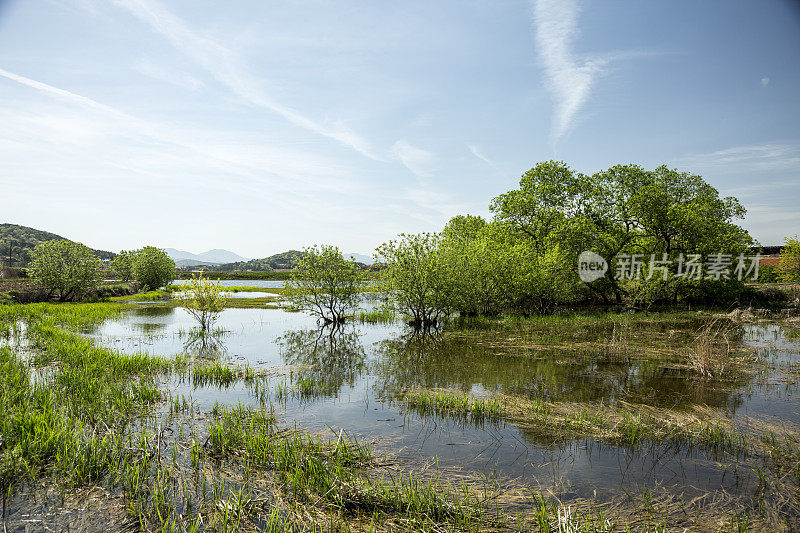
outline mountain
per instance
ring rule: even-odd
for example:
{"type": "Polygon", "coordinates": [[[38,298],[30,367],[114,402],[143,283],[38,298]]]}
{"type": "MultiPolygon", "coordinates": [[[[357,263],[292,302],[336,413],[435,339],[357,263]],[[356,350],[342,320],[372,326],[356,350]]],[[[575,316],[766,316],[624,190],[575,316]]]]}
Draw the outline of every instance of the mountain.
{"type": "MultiPolygon", "coordinates": [[[[266,258],[235,262],[214,266],[209,270],[220,271],[255,271],[288,270],[293,268],[297,259],[303,256],[304,252],[293,250],[277,254],[266,258]]],[[[361,254],[351,253],[342,255],[347,259],[353,258],[356,262],[367,266],[372,265],[374,261],[371,257],[361,254]]]]}
{"type": "MultiPolygon", "coordinates": [[[[27,266],[31,259],[31,253],[34,247],[40,243],[55,240],[70,240],[55,234],[29,227],[5,223],[0,225],[0,264],[18,267],[27,266]]],[[[116,254],[111,252],[93,249],[92,251],[99,259],[112,259],[116,254]]]]}
{"type": "Polygon", "coordinates": [[[250,259],[227,250],[221,249],[214,249],[198,254],[172,248],[166,248],[165,251],[173,261],[175,261],[177,266],[218,265],[228,263],[248,261],[250,259]],[[193,261],[195,264],[183,263],[187,261],[193,261]]]}
{"type": "Polygon", "coordinates": [[[356,263],[361,263],[368,266],[373,265],[374,261],[373,257],[367,255],[355,253],[345,253],[343,255],[345,259],[353,259],[356,263]]]}
{"type": "Polygon", "coordinates": [[[212,270],[221,271],[244,271],[248,270],[257,271],[282,270],[291,269],[297,259],[303,255],[303,251],[291,250],[286,252],[281,253],[265,258],[234,262],[220,265],[212,268],[212,270]]]}

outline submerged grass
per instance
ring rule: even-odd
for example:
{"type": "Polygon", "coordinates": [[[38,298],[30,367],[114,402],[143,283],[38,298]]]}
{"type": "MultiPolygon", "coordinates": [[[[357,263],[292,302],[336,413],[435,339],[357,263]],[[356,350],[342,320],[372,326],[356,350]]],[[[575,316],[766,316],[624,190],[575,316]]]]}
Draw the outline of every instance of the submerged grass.
{"type": "Polygon", "coordinates": [[[55,479],[64,487],[74,487],[114,477],[133,444],[133,436],[129,430],[131,421],[162,398],[154,377],[173,370],[173,360],[141,354],[126,355],[111,349],[96,346],[75,333],[74,329],[88,327],[118,313],[118,307],[107,304],[60,305],[37,304],[0,308],[0,321],[24,320],[28,324],[25,332],[36,352],[26,360],[6,346],[0,350],[0,400],[4,408],[0,412],[0,486],[6,493],[43,475],[55,479]]]}
{"type": "Polygon", "coordinates": [[[502,409],[498,398],[491,398],[477,397],[456,391],[442,390],[429,390],[419,389],[405,392],[401,398],[406,405],[423,414],[435,413],[440,414],[458,414],[468,416],[475,421],[490,418],[498,418],[502,416],[502,409]]]}
{"type": "Polygon", "coordinates": [[[310,504],[346,519],[372,519],[401,520],[412,528],[425,528],[444,522],[468,529],[476,527],[482,512],[475,498],[467,492],[460,494],[434,481],[424,482],[411,475],[382,476],[370,471],[377,463],[369,448],[346,436],[341,431],[335,440],[325,441],[302,432],[277,428],[274,412],[241,406],[231,407],[215,406],[206,449],[211,457],[236,459],[249,469],[257,468],[274,474],[273,481],[287,502],[287,513],[294,513],[298,521],[309,515],[300,505],[310,504]]]}
{"type": "Polygon", "coordinates": [[[364,323],[377,323],[386,324],[395,322],[398,318],[397,313],[390,309],[374,309],[372,310],[359,310],[355,317],[355,320],[364,323]]]}

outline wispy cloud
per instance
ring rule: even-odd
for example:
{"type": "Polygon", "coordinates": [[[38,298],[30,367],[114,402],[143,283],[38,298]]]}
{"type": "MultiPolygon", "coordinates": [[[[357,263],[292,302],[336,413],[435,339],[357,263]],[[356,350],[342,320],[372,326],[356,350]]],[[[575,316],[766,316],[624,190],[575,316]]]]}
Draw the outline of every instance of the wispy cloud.
{"type": "Polygon", "coordinates": [[[188,73],[173,70],[166,68],[146,59],[142,59],[134,64],[134,68],[140,72],[152,78],[166,82],[189,91],[195,91],[204,87],[204,83],[188,73]]]}
{"type": "Polygon", "coordinates": [[[481,160],[490,165],[493,165],[493,161],[489,159],[483,154],[481,149],[477,145],[471,144],[467,144],[468,148],[471,153],[477,158],[481,160]]]}
{"type": "Polygon", "coordinates": [[[391,150],[392,156],[400,161],[405,166],[419,179],[423,181],[431,177],[433,170],[432,166],[434,159],[434,153],[411,145],[408,141],[402,139],[395,142],[391,150]]]}
{"type": "MultiPolygon", "coordinates": [[[[115,167],[150,175],[163,174],[173,179],[203,167],[230,176],[237,176],[240,180],[239,186],[251,191],[266,183],[274,189],[287,191],[287,198],[302,190],[334,189],[342,191],[353,190],[353,184],[347,177],[347,172],[337,164],[310,153],[285,146],[274,146],[238,135],[235,139],[216,131],[190,131],[142,119],[87,97],[0,68],[0,76],[41,93],[67,106],[41,109],[43,105],[1,108],[3,121],[18,138],[14,139],[10,133],[5,140],[34,146],[37,139],[51,146],[82,145],[99,160],[109,154],[115,167]],[[70,105],[92,113],[76,114],[68,111],[70,105]]],[[[211,177],[209,183],[218,182],[218,178],[211,177]]]]}
{"type": "Polygon", "coordinates": [[[266,109],[279,115],[295,125],[336,141],[371,159],[383,160],[372,151],[369,142],[354,132],[341,120],[327,121],[323,123],[314,120],[272,99],[264,89],[260,80],[249,72],[238,56],[233,51],[214,40],[194,31],[186,23],[155,0],[120,0],[116,4],[126,9],[137,18],[167,39],[172,45],[209,73],[214,79],[248,104],[266,109]]]}
{"type": "Polygon", "coordinates": [[[706,153],[686,155],[676,159],[679,163],[692,167],[706,168],[711,167],[728,167],[735,172],[750,171],[761,171],[794,170],[800,168],[800,144],[773,143],[737,146],[706,153]]]}
{"type": "Polygon", "coordinates": [[[554,99],[555,103],[551,140],[554,145],[571,128],[581,109],[589,98],[592,87],[598,75],[603,71],[609,59],[593,57],[579,58],[573,51],[573,43],[578,34],[577,19],[579,11],[575,0],[535,0],[532,5],[536,47],[545,71],[546,86],[554,99]]]}
{"type": "Polygon", "coordinates": [[[761,84],[764,88],[765,87],[769,84],[770,80],[770,78],[768,77],[764,77],[762,78],[761,79],[761,84]]]}

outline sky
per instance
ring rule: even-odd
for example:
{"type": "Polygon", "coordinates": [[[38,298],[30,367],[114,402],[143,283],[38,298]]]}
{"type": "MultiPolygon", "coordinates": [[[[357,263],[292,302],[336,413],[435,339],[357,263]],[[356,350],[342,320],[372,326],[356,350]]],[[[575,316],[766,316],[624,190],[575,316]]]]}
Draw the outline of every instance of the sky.
{"type": "Polygon", "coordinates": [[[47,230],[99,249],[116,251],[150,244],[193,251],[224,248],[248,257],[261,257],[318,243],[338,245],[342,251],[372,254],[375,246],[399,234],[440,230],[451,216],[468,213],[489,217],[490,199],[517,186],[521,174],[541,160],[558,159],[587,174],[621,163],[635,163],[651,169],[663,164],[702,175],[725,196],[737,196],[749,212],[741,224],[765,246],[800,232],[800,3],[791,1],[595,1],[580,0],[336,1],[0,0],[0,220],[47,230]]]}

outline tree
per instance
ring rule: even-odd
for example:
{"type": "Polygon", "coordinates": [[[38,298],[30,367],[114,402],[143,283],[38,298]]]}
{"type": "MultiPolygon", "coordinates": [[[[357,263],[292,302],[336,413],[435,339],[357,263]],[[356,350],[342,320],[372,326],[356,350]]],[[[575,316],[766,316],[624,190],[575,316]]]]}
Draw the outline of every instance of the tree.
{"type": "Polygon", "coordinates": [[[500,195],[492,200],[490,208],[498,221],[506,223],[527,236],[536,251],[542,253],[549,244],[555,240],[562,240],[563,231],[567,228],[566,222],[583,216],[594,191],[591,179],[580,173],[575,172],[562,162],[548,161],[539,164],[523,174],[520,180],[520,188],[500,195]]]}
{"type": "Polygon", "coordinates": [[[792,282],[800,282],[800,236],[797,235],[792,238],[786,237],[785,244],[781,252],[781,258],[779,263],[780,273],[781,280],[792,282]]]}
{"type": "Polygon", "coordinates": [[[133,252],[123,250],[111,260],[111,267],[123,281],[130,281],[133,277],[133,252]]]}
{"type": "Polygon", "coordinates": [[[206,332],[217,319],[220,313],[224,310],[227,296],[223,295],[223,288],[217,280],[216,284],[201,275],[192,277],[184,287],[184,291],[178,296],[178,302],[198,321],[202,332],[206,332]]]}
{"type": "Polygon", "coordinates": [[[99,261],[89,248],[80,243],[64,240],[52,240],[37,245],[33,250],[31,268],[34,280],[41,284],[48,292],[50,297],[56,296],[61,301],[71,300],[79,297],[97,286],[99,270],[99,261]]]}
{"type": "Polygon", "coordinates": [[[286,286],[286,297],[297,309],[308,311],[327,323],[342,324],[347,316],[357,308],[361,289],[364,281],[364,274],[354,261],[346,261],[337,247],[324,245],[306,248],[302,257],[297,259],[286,286]]]}
{"type": "Polygon", "coordinates": [[[410,324],[417,328],[426,328],[437,325],[438,320],[449,315],[452,310],[452,280],[445,275],[442,255],[439,246],[441,238],[439,234],[423,233],[419,234],[399,234],[400,239],[390,241],[379,246],[376,251],[376,259],[386,266],[380,271],[382,289],[387,293],[394,308],[412,316],[410,324]]]}
{"type": "Polygon", "coordinates": [[[496,222],[488,224],[481,218],[471,216],[463,217],[459,216],[452,219],[442,232],[439,245],[442,274],[447,282],[446,292],[450,298],[449,307],[458,311],[461,316],[497,314],[507,307],[511,296],[510,276],[513,269],[513,258],[510,252],[514,244],[515,237],[508,227],[496,222]]]}
{"type": "MultiPolygon", "coordinates": [[[[718,191],[699,176],[662,166],[652,170],[646,170],[636,165],[618,165],[589,176],[574,171],[562,162],[549,161],[538,164],[522,176],[519,189],[501,195],[494,199],[491,206],[497,220],[508,224],[529,240],[529,245],[537,255],[536,264],[554,247],[559,247],[561,257],[577,257],[581,251],[588,250],[600,255],[610,262],[619,254],[640,254],[644,259],[653,254],[660,259],[662,255],[723,253],[733,255],[744,252],[753,241],[745,230],[733,222],[744,216],[745,210],[735,198],[720,198],[718,191]]],[[[615,279],[615,269],[607,269],[604,277],[588,286],[606,301],[611,294],[619,304],[623,295],[629,294],[630,284],[615,279]]],[[[687,285],[676,279],[670,283],[647,288],[645,292],[654,296],[672,294],[676,300],[687,285]]]]}
{"type": "Polygon", "coordinates": [[[154,290],[166,285],[175,279],[175,262],[162,250],[152,246],[147,246],[132,253],[132,269],[133,277],[145,287],[150,290],[154,290]]]}

